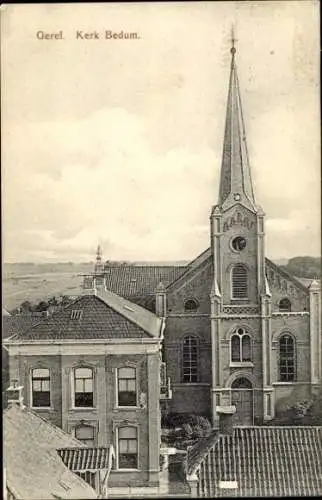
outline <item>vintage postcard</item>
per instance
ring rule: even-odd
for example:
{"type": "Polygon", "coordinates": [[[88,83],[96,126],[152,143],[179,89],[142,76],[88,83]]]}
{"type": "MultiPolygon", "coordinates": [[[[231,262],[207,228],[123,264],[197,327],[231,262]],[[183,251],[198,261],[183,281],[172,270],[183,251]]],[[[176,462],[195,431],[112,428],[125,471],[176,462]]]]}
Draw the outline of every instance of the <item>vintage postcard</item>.
{"type": "Polygon", "coordinates": [[[4,429],[4,494],[7,500],[44,500],[55,498],[118,498],[250,496],[270,497],[322,495],[322,343],[321,320],[321,165],[319,1],[269,1],[5,4],[1,6],[2,244],[2,337],[4,429]]]}

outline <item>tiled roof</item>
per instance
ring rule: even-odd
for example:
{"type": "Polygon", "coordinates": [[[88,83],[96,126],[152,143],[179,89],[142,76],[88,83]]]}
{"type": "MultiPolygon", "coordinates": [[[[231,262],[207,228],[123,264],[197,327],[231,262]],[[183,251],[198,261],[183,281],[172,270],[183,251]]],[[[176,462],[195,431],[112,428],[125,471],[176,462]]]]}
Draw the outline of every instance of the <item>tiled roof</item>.
{"type": "Polygon", "coordinates": [[[187,266],[159,266],[155,265],[149,266],[143,266],[129,265],[127,266],[105,266],[104,272],[106,279],[106,286],[108,290],[125,297],[143,296],[154,295],[156,288],[161,281],[166,287],[186,271],[187,266]]]}
{"type": "MultiPolygon", "coordinates": [[[[199,474],[198,496],[202,497],[235,496],[243,496],[247,497],[256,496],[322,496],[322,427],[262,427],[235,428],[231,436],[227,435],[213,436],[213,446],[206,447],[200,461],[200,455],[194,460],[188,458],[188,474],[198,470],[199,474]],[[220,481],[237,481],[237,489],[225,489],[219,487],[220,481]]],[[[196,450],[191,449],[189,455],[196,450]]]]}
{"type": "Polygon", "coordinates": [[[107,292],[100,295],[85,295],[80,297],[60,311],[45,319],[27,330],[11,337],[10,341],[29,340],[37,340],[86,339],[107,339],[130,338],[159,337],[161,330],[161,320],[154,314],[141,307],[118,296],[110,292],[107,292]],[[81,315],[79,319],[72,319],[72,310],[81,311],[81,315]]]}
{"type": "Polygon", "coordinates": [[[95,491],[84,481],[66,467],[57,452],[57,448],[70,447],[85,447],[84,444],[26,408],[22,409],[17,405],[10,407],[3,412],[4,434],[4,450],[7,485],[10,491],[15,492],[15,497],[27,500],[40,500],[57,498],[66,499],[84,499],[97,498],[95,491]]]}
{"type": "Polygon", "coordinates": [[[4,339],[18,333],[20,334],[24,332],[28,329],[33,325],[40,322],[41,320],[32,316],[28,315],[16,315],[12,316],[2,316],[2,338],[4,339]]]}
{"type": "MultiPolygon", "coordinates": [[[[170,285],[174,286],[176,281],[181,277],[190,271],[197,268],[211,256],[211,249],[208,248],[187,265],[167,266],[150,265],[144,266],[133,265],[111,266],[106,265],[104,271],[107,289],[115,293],[128,298],[136,302],[145,306],[145,298],[155,295],[155,290],[161,281],[167,289],[170,285]]],[[[266,264],[274,267],[275,271],[280,272],[286,277],[294,282],[294,284],[307,291],[308,284],[294,277],[266,258],[266,264]]]]}
{"type": "Polygon", "coordinates": [[[65,465],[71,470],[76,471],[96,470],[103,469],[108,469],[110,464],[110,449],[105,447],[95,448],[81,448],[67,448],[59,449],[58,452],[65,465]]]}

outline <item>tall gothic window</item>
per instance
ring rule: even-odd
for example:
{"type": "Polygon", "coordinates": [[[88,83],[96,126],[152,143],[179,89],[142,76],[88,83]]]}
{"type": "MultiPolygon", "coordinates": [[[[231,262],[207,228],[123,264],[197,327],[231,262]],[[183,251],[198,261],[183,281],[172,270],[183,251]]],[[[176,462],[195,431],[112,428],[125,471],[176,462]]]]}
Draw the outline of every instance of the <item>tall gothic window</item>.
{"type": "Polygon", "coordinates": [[[232,298],[239,299],[244,299],[248,297],[248,275],[247,270],[245,266],[241,264],[237,264],[232,268],[231,279],[231,284],[232,298]]]}
{"type": "Polygon", "coordinates": [[[291,310],[291,303],[289,299],[287,298],[282,298],[279,303],[279,311],[284,312],[290,312],[291,310]]]}
{"type": "Polygon", "coordinates": [[[231,362],[251,362],[252,358],[251,338],[244,328],[238,328],[231,338],[231,362]]]}
{"type": "Polygon", "coordinates": [[[197,336],[189,335],[183,338],[182,353],[182,381],[185,383],[193,383],[198,382],[198,369],[199,347],[199,342],[197,336]]]}
{"type": "Polygon", "coordinates": [[[279,380],[283,382],[289,382],[294,381],[296,376],[295,353],[295,340],[291,335],[287,334],[283,334],[280,338],[279,343],[279,380]]]}

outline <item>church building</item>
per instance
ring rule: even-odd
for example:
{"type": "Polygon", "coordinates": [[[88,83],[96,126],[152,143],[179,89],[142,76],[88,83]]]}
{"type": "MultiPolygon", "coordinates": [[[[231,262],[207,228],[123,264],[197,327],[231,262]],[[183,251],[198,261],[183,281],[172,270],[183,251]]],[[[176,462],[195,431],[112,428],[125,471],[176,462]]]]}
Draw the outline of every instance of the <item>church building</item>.
{"type": "Polygon", "coordinates": [[[103,263],[99,252],[96,270],[104,279],[108,289],[154,311],[165,320],[163,355],[172,384],[173,396],[168,405],[168,413],[196,413],[211,416],[214,425],[218,419],[217,406],[236,405],[235,424],[250,425],[270,420],[290,404],[310,398],[321,383],[321,307],[319,283],[315,280],[304,283],[281,269],[265,256],[265,213],[257,203],[251,174],[236,63],[236,47],[231,47],[231,62],[218,201],[211,209],[209,247],[186,266],[143,266],[131,265],[113,266],[103,263]]]}

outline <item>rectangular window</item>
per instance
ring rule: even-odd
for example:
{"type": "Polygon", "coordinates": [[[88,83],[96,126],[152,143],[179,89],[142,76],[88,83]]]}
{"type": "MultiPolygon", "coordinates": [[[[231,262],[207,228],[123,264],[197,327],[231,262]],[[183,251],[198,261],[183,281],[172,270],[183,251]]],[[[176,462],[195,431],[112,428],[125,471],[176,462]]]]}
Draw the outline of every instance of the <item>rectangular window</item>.
{"type": "Polygon", "coordinates": [[[95,445],[95,432],[94,427],[93,427],[89,425],[80,425],[82,426],[77,426],[75,429],[75,437],[80,441],[90,447],[94,447],[95,445]]]}
{"type": "Polygon", "coordinates": [[[32,369],[32,407],[50,407],[50,373],[49,369],[32,369]]]}
{"type": "Polygon", "coordinates": [[[136,368],[124,367],[117,370],[118,388],[118,406],[137,406],[137,395],[136,368]]]}
{"type": "Polygon", "coordinates": [[[118,430],[118,469],[138,469],[138,452],[137,431],[137,427],[120,427],[118,430]]]}
{"type": "Polygon", "coordinates": [[[74,407],[94,407],[93,388],[93,370],[90,368],[76,368],[74,371],[74,407]]]}

